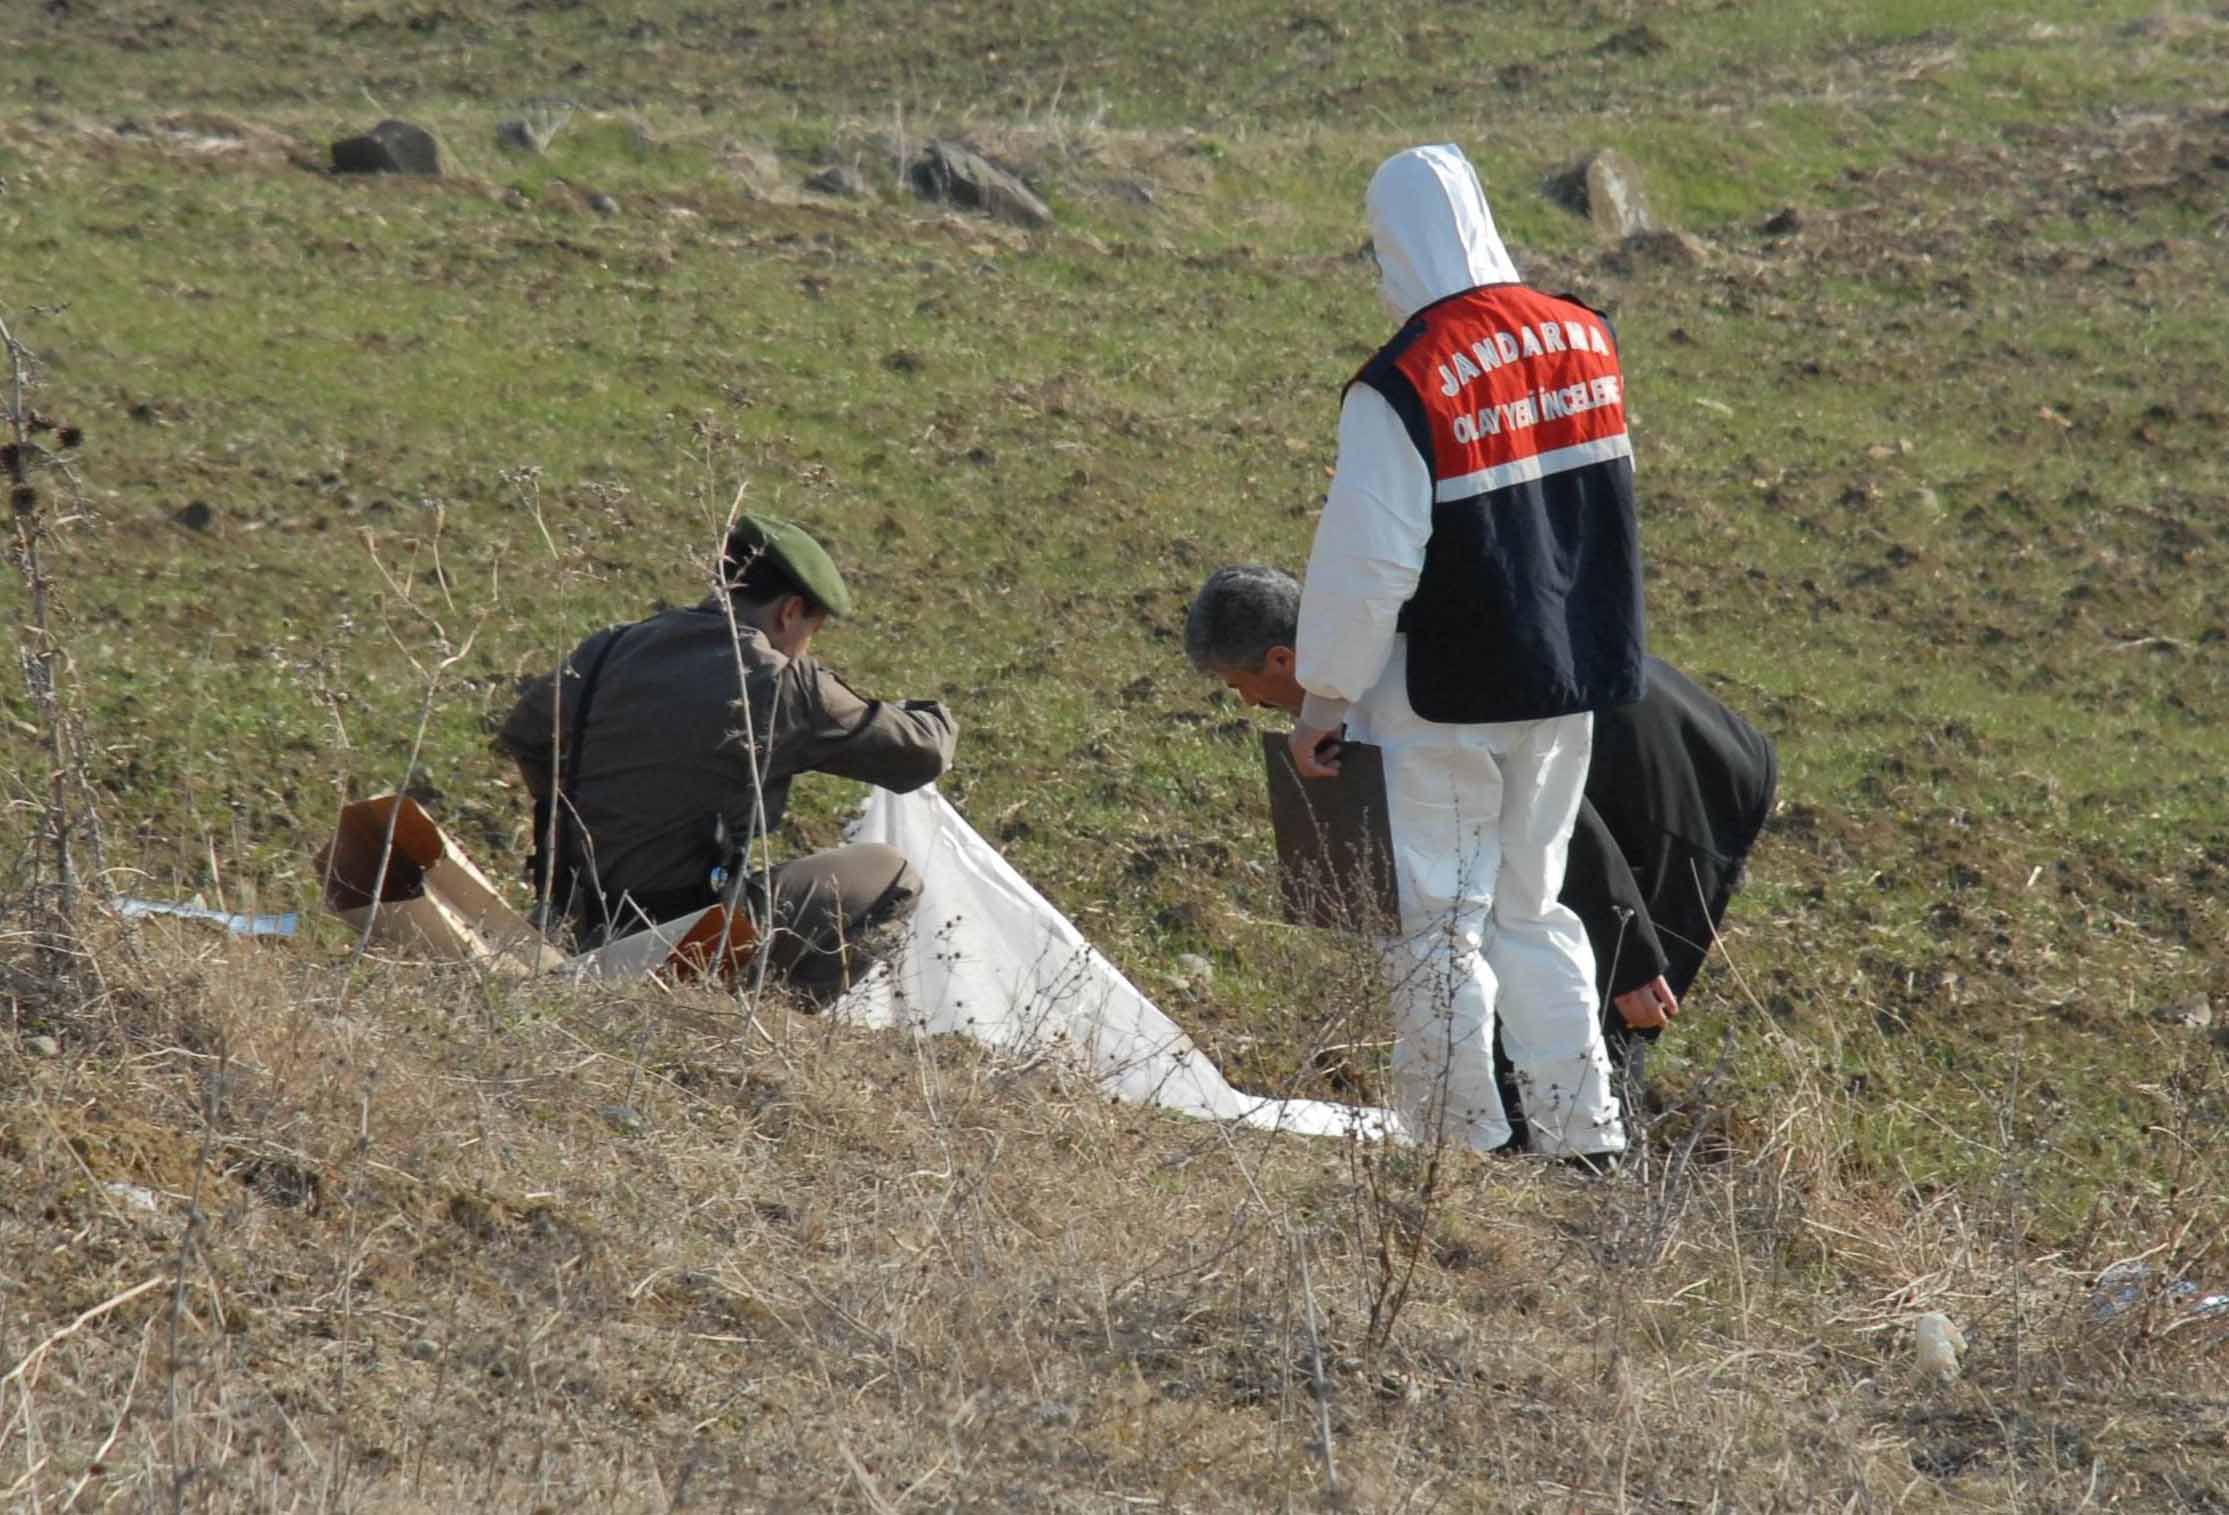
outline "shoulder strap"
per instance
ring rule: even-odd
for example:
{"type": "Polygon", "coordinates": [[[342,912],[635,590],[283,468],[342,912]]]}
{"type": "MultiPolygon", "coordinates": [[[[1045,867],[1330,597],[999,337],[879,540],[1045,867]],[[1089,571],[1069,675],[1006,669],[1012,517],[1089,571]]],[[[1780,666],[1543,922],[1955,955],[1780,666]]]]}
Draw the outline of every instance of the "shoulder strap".
{"type": "Polygon", "coordinates": [[[587,723],[600,676],[611,652],[632,628],[631,624],[612,628],[581,678],[565,744],[558,755],[560,770],[556,862],[553,886],[561,908],[568,913],[600,896],[600,888],[593,877],[592,859],[584,859],[579,842],[580,828],[574,798],[585,745],[587,723]],[[580,877],[585,864],[590,872],[590,899],[581,899],[580,877]]]}
{"type": "Polygon", "coordinates": [[[1351,377],[1346,388],[1363,385],[1376,391],[1392,408],[1430,471],[1437,471],[1423,399],[1398,364],[1406,351],[1429,332],[1428,313],[1436,307],[1427,307],[1406,321],[1400,331],[1351,377]]]}

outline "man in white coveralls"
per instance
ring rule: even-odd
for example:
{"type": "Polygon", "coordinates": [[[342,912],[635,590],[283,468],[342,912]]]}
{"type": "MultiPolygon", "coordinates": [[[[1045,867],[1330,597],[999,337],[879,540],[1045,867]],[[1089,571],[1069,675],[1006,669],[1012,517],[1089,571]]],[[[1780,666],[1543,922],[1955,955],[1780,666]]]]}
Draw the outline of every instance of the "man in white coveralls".
{"type": "Polygon", "coordinates": [[[1340,733],[1383,747],[1403,933],[1385,954],[1395,1027],[1394,1079],[1404,1118],[1420,1139],[1493,1150],[1512,1135],[1494,1076],[1495,1019],[1516,1075],[1535,1152],[1597,1164],[1626,1146],[1597,1015],[1592,953],[1580,919],[1559,902],[1568,847],[1589,767],[1593,711],[1632,702],[1644,692],[1644,638],[1638,536],[1621,372],[1607,319],[1586,305],[1525,287],[1497,233],[1476,172],[1455,145],[1406,150],[1380,165],[1365,196],[1384,302],[1402,327],[1350,382],[1341,407],[1337,464],[1305,573],[1294,668],[1307,696],[1290,743],[1303,774],[1336,772],[1340,733]]]}

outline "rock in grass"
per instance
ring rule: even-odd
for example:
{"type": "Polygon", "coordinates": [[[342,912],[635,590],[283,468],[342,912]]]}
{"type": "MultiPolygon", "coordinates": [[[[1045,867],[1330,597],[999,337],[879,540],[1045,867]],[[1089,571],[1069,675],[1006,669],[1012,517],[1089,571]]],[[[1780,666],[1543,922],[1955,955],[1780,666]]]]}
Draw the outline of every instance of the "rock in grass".
{"type": "Polygon", "coordinates": [[[332,166],[335,173],[392,173],[437,176],[441,173],[441,158],[438,140],[425,129],[397,119],[387,119],[361,135],[336,141],[331,145],[332,166]]]}
{"type": "Polygon", "coordinates": [[[160,1198],[154,1191],[143,1186],[122,1182],[110,1182],[103,1185],[105,1192],[121,1203],[125,1209],[146,1213],[160,1213],[160,1198]]]}
{"type": "Polygon", "coordinates": [[[813,192],[841,198],[866,198],[872,193],[866,180],[857,170],[847,165],[835,165],[824,169],[806,179],[804,187],[813,192]]]}
{"type": "Polygon", "coordinates": [[[1670,45],[1651,28],[1645,25],[1636,25],[1607,37],[1590,50],[1593,56],[1643,58],[1651,57],[1667,51],[1670,45]]]}
{"type": "MultiPolygon", "coordinates": [[[[1150,180],[1137,177],[1120,177],[1106,180],[1104,188],[1109,194],[1138,206],[1152,208],[1158,205],[1159,199],[1156,189],[1150,180]]],[[[1368,244],[1364,243],[1364,251],[1368,252],[1368,244]]]]}
{"type": "Polygon", "coordinates": [[[1622,239],[1655,230],[1655,221],[1647,203],[1638,169],[1620,153],[1608,149],[1593,155],[1584,169],[1588,217],[1605,236],[1622,239]]]}
{"type": "Polygon", "coordinates": [[[47,1035],[33,1035],[25,1038],[23,1044],[25,1051],[35,1057],[51,1058],[60,1056],[61,1048],[57,1039],[47,1035]]]}
{"type": "Polygon", "coordinates": [[[2189,1000],[2177,1005],[2162,1007],[2154,1012],[2155,1018],[2169,1025],[2200,1032],[2206,1031],[2213,1026],[2215,1017],[2210,996],[2201,992],[2189,1000]]]}
{"type": "Polygon", "coordinates": [[[607,193],[593,192],[586,196],[585,202],[589,209],[601,216],[614,216],[620,213],[620,207],[616,199],[607,193]]]}
{"type": "Polygon", "coordinates": [[[1941,1312],[1929,1312],[1915,1320],[1912,1338],[1912,1348],[1915,1365],[1922,1376],[1947,1382],[1958,1377],[1961,1369],[1961,1355],[1967,1348],[1966,1339],[1957,1325],[1941,1312]]]}
{"type": "Polygon", "coordinates": [[[1645,198],[1639,170],[1629,159],[1612,148],[1592,152],[1549,180],[1548,191],[1553,198],[1589,218],[1605,240],[1619,243],[1654,230],[1656,225],[1645,198]]]}
{"type": "Polygon", "coordinates": [[[923,199],[960,206],[1024,228],[1036,229],[1053,225],[1053,213],[1021,180],[966,148],[948,142],[932,141],[908,171],[914,192],[923,199]]]}
{"type": "Polygon", "coordinates": [[[506,151],[538,156],[545,152],[548,144],[548,136],[521,118],[499,122],[495,134],[498,147],[506,151]]]}

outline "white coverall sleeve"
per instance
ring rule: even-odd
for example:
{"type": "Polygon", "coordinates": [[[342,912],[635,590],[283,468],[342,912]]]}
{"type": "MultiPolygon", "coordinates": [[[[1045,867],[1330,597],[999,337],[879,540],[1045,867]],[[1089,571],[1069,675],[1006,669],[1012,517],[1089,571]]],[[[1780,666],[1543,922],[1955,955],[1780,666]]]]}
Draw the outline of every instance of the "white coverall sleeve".
{"type": "Polygon", "coordinates": [[[1398,614],[1417,586],[1430,533],[1433,493],[1429,470],[1392,406],[1376,390],[1358,383],[1348,388],[1342,405],[1336,467],[1306,568],[1296,636],[1296,675],[1306,694],[1300,721],[1309,728],[1332,729],[1344,722],[1347,706],[1377,683],[1391,655],[1398,614]]]}

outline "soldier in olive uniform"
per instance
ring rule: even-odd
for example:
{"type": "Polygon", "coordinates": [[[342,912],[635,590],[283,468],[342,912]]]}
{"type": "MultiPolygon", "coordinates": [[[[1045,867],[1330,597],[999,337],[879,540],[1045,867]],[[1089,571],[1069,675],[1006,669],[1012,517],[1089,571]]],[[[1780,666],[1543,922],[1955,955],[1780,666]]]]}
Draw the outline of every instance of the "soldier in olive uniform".
{"type": "MultiPolygon", "coordinates": [[[[584,947],[692,912],[727,897],[745,866],[749,839],[779,827],[795,776],[824,771],[905,793],[937,779],[950,764],[957,729],[940,702],[866,700],[809,654],[811,639],[829,618],[850,613],[849,591],[826,551],[795,523],[747,515],[730,532],[722,559],[727,596],[596,632],[571,653],[558,673],[529,681],[495,740],[515,760],[536,804],[536,842],[546,849],[555,817],[556,854],[534,858],[533,881],[550,919],[563,920],[584,947]]],[[[886,845],[843,846],[789,861],[740,886],[762,919],[771,893],[770,970],[813,998],[830,998],[858,974],[861,938],[911,915],[921,884],[905,857],[886,845]]]]}

